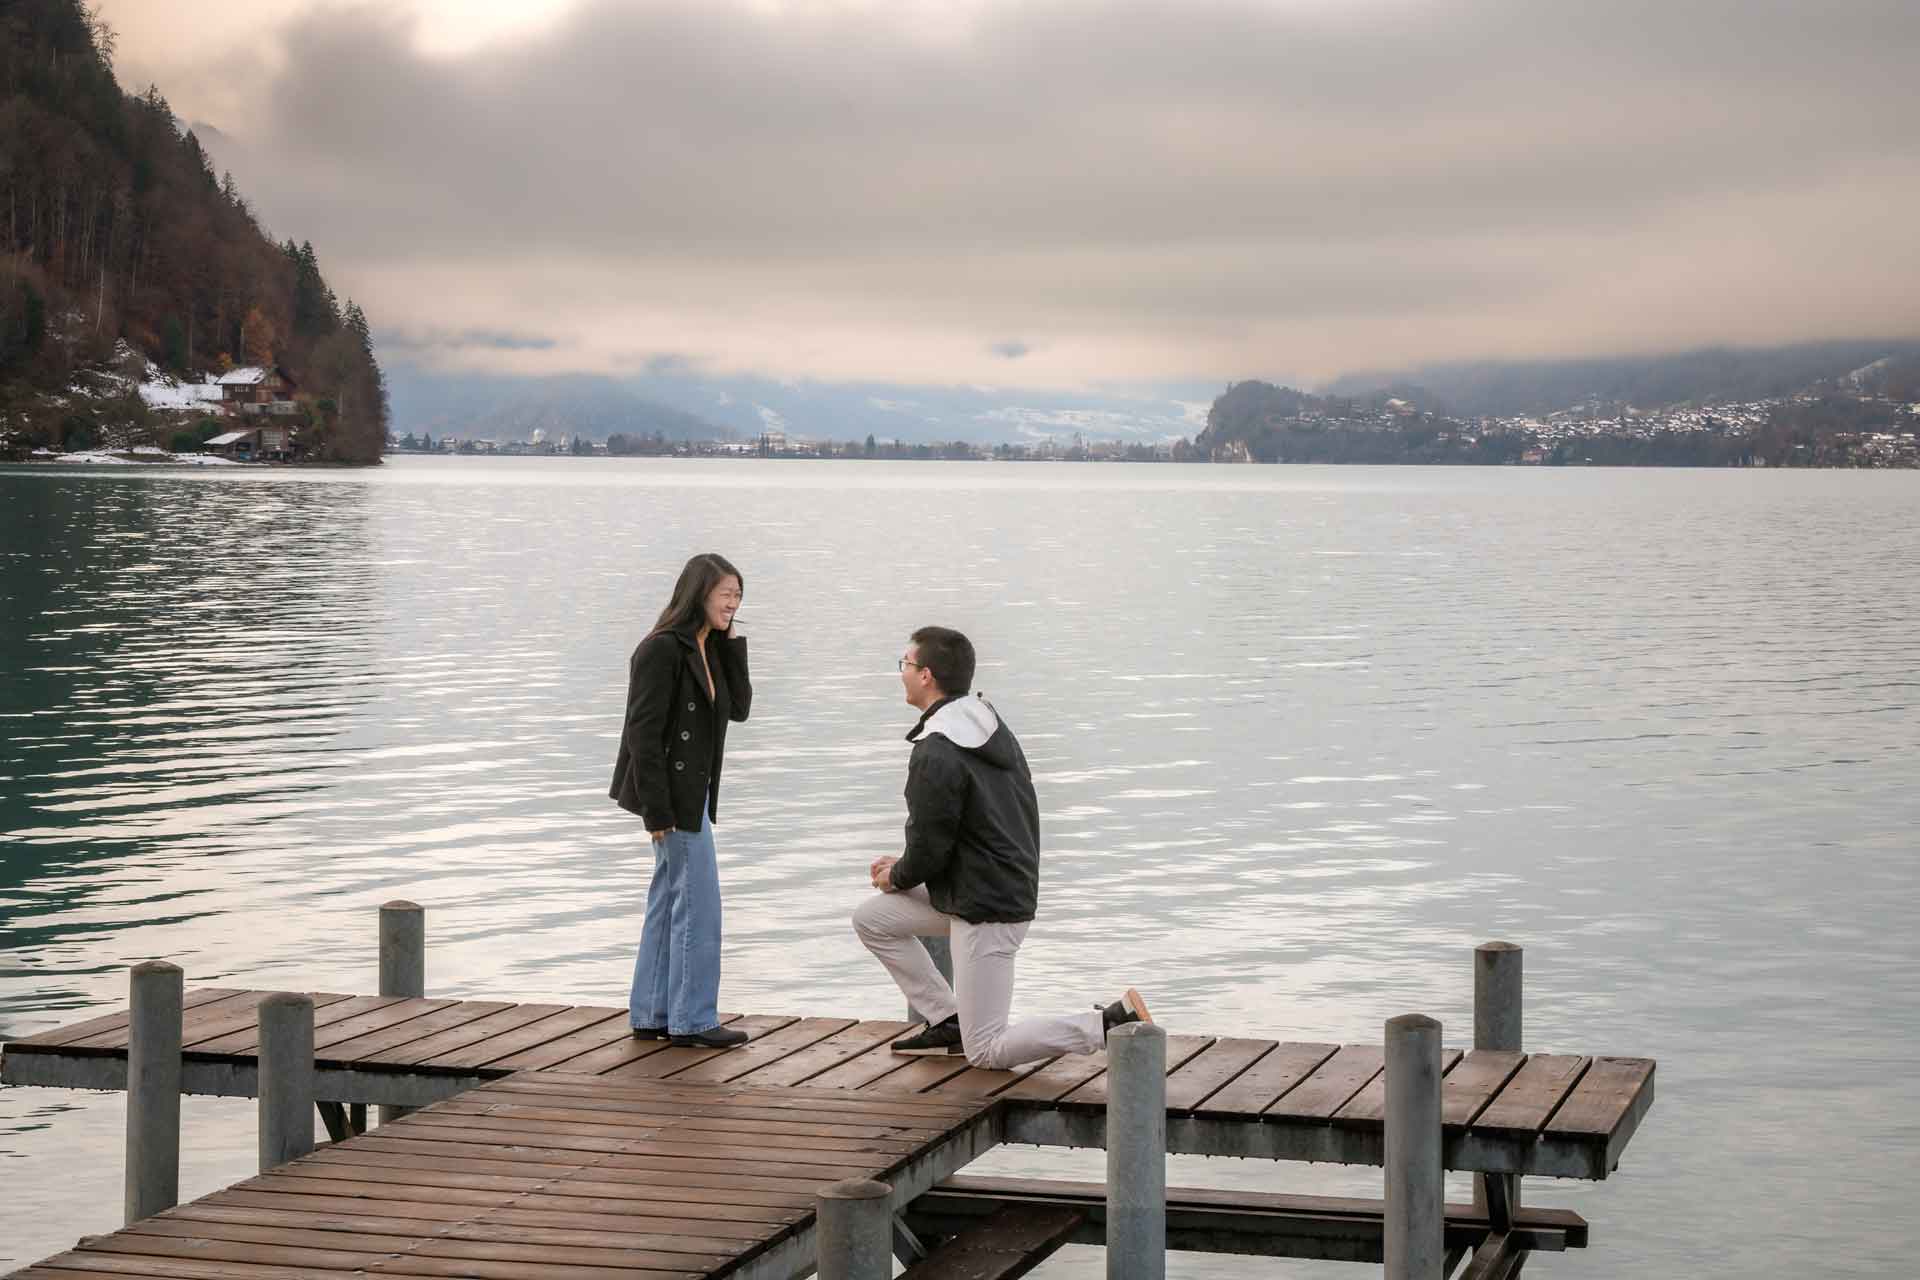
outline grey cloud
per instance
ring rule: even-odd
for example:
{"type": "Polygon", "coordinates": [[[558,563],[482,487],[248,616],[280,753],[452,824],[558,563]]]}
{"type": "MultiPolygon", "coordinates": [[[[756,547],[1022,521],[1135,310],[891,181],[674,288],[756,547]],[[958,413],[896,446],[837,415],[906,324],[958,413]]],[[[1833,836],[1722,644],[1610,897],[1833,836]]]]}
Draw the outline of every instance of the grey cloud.
{"type": "MultiPolygon", "coordinates": [[[[1867,0],[1837,6],[1757,0],[1299,4],[1082,0],[955,9],[936,30],[920,6],[855,5],[773,11],[739,0],[681,5],[584,3],[546,34],[456,57],[416,54],[405,22],[374,9],[316,9],[286,29],[287,70],[259,86],[258,112],[234,122],[236,172],[273,224],[313,238],[326,261],[365,275],[434,269],[515,279],[552,331],[569,300],[539,297],[543,282],[566,278],[583,315],[610,316],[629,304],[700,316],[705,329],[757,315],[872,316],[875,330],[953,334],[956,358],[1046,363],[994,334],[1019,330],[1050,360],[1121,338],[1135,350],[1162,343],[1168,372],[1240,376],[1254,356],[1327,373],[1356,363],[1920,330],[1920,300],[1903,286],[1920,265],[1909,223],[1920,198],[1913,49],[1920,48],[1920,4],[1867,0]]],[[[433,324],[430,297],[387,297],[406,328],[433,324]]],[[[804,374],[806,354],[763,336],[763,357],[804,374]]],[[[727,360],[718,339],[686,346],[689,361],[727,360]]],[[[438,322],[487,330],[505,317],[479,313],[438,322]]],[[[494,295],[446,306],[501,307],[494,295]]]]}

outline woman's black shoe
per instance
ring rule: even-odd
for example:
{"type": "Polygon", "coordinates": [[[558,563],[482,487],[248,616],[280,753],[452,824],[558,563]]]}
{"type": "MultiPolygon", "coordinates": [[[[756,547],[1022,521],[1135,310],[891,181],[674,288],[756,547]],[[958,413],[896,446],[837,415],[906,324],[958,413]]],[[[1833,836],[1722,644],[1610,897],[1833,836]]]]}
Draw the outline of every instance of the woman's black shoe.
{"type": "Polygon", "coordinates": [[[750,1037],[744,1032],[721,1026],[698,1033],[670,1036],[671,1044],[678,1047],[729,1048],[746,1043],[750,1037]]]}
{"type": "Polygon", "coordinates": [[[668,1034],[666,1027],[653,1027],[649,1028],[637,1027],[630,1027],[630,1033],[633,1038],[643,1040],[654,1040],[666,1038],[668,1034]]]}

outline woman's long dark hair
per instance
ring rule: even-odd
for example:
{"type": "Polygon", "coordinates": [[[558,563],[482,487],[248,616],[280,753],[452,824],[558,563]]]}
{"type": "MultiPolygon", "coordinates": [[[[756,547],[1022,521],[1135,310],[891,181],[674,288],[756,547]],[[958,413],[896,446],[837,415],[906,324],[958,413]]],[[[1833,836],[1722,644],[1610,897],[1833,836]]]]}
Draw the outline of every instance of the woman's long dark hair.
{"type": "Polygon", "coordinates": [[[661,632],[680,628],[690,623],[697,627],[705,617],[705,601],[714,588],[725,578],[730,576],[738,580],[744,594],[744,578],[730,562],[717,553],[702,553],[691,558],[680,573],[669,602],[648,634],[648,638],[661,632]]]}

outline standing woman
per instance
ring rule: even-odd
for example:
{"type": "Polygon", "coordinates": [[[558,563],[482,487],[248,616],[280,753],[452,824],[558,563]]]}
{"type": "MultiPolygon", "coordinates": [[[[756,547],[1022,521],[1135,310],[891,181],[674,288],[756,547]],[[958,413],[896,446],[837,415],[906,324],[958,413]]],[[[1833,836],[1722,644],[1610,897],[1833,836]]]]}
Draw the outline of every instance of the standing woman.
{"type": "Polygon", "coordinates": [[[654,865],[630,998],[631,1034],[648,1040],[668,1036],[675,1045],[724,1048],[746,1042],[746,1034],[719,1026],[717,1007],[720,972],[721,904],[713,829],[728,721],[746,721],[751,701],[746,641],[731,625],[744,593],[742,577],[733,565],[717,554],[700,554],[685,564],[665,611],[631,656],[625,720],[610,795],[624,809],[642,817],[652,841],[654,865]]]}

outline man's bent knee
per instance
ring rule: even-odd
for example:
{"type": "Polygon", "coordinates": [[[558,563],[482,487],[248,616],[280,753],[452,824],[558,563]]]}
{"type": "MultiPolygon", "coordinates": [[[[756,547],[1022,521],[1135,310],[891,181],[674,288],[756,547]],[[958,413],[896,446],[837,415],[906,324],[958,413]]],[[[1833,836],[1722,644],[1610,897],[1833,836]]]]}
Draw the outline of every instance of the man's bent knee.
{"type": "Polygon", "coordinates": [[[1008,1069],[1020,1064],[1006,1060],[1002,1039],[997,1038],[979,1045],[969,1042],[964,1044],[966,1058],[971,1066],[983,1069],[995,1070],[1008,1069]]]}
{"type": "Polygon", "coordinates": [[[851,924],[857,936],[866,944],[892,936],[883,924],[885,900],[877,895],[864,902],[852,913],[851,924]]]}

